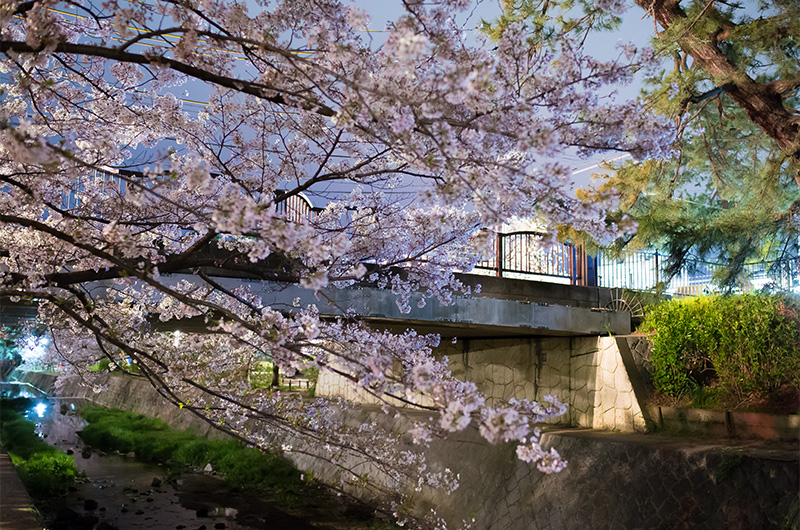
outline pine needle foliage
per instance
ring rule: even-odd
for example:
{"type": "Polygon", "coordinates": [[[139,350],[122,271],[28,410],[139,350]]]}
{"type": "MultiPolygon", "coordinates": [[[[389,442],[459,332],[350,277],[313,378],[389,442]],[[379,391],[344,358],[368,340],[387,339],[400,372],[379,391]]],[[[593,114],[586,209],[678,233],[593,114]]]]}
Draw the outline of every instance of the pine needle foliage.
{"type": "MultiPolygon", "coordinates": [[[[615,190],[621,199],[619,210],[609,216],[612,221],[629,214],[638,224],[637,234],[616,244],[630,248],[654,247],[667,251],[670,257],[666,273],[676,274],[692,259],[704,259],[728,265],[719,279],[723,287],[731,288],[743,274],[744,264],[797,257],[800,211],[800,140],[794,132],[782,136],[764,127],[764,118],[742,104],[740,95],[747,89],[768,99],[776,116],[769,119],[789,125],[795,123],[800,105],[797,93],[800,80],[800,11],[786,3],[748,5],[743,3],[694,1],[680,3],[680,9],[671,11],[671,23],[652,40],[657,52],[664,58],[664,68],[647,79],[640,98],[663,113],[672,116],[679,132],[675,146],[676,156],[670,160],[629,161],[613,170],[595,190],[599,195],[615,190]],[[718,60],[735,67],[728,70],[698,59],[701,46],[705,53],[720,53],[718,60]]],[[[665,2],[655,2],[655,10],[665,2]]]]}

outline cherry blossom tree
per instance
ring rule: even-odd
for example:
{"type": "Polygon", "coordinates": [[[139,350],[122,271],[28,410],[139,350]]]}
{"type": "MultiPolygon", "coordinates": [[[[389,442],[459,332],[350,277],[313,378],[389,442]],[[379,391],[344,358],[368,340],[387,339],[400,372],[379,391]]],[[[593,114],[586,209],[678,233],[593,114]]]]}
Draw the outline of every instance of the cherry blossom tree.
{"type": "MultiPolygon", "coordinates": [[[[369,484],[384,496],[412,485],[453,486],[453,476],[427,470],[422,451],[410,451],[372,427],[349,428],[338,419],[342,403],[251,391],[246,374],[265,355],[286,371],[312,366],[338,374],[384,403],[431,411],[432,421],[417,423],[410,434],[418,444],[475,423],[489,443],[516,442],[518,457],[549,473],[565,466],[556,452],[541,449],[535,423],[564,411],[561,403],[521,401],[488,408],[472,383],[456,380],[432,353],[437,337],[374,331],[352,314],[334,321],[322,320],[314,306],[288,309],[266,305],[246,287],[226,289],[219,276],[238,276],[320,290],[363,282],[391,288],[406,311],[412,297],[437,297],[445,303],[463,288],[452,271],[470,269],[487,249],[483,232],[512,217],[537,218],[548,227],[566,224],[605,240],[631,226],[607,224],[603,211],[614,206],[613,192],[598,202],[582,203],[567,188],[570,167],[557,161],[564,152],[627,151],[640,158],[667,154],[672,134],[670,124],[633,102],[616,102],[609,86],[631,80],[632,67],[646,67],[650,56],[624,48],[614,60],[596,60],[582,51],[582,32],[563,26],[526,27],[522,22],[507,23],[490,38],[476,31],[470,1],[401,2],[402,15],[376,34],[364,30],[376,26],[360,8],[331,0],[194,0],[108,1],[0,0],[0,242],[0,297],[34,303],[53,336],[52,355],[91,385],[87,368],[102,358],[131,360],[135,377],[144,377],[167,399],[242,440],[263,447],[281,447],[281,435],[295,440],[291,449],[341,464],[344,480],[362,477],[334,456],[347,451],[375,464],[384,477],[369,484]],[[301,196],[311,197],[322,208],[312,215],[292,216],[287,204],[301,196]],[[163,326],[186,321],[204,332],[175,335],[163,326]],[[196,282],[171,281],[169,274],[194,273],[196,282]],[[185,396],[198,388],[205,397],[192,402],[185,396]]],[[[412,519],[417,526],[441,523],[412,519]]]]}

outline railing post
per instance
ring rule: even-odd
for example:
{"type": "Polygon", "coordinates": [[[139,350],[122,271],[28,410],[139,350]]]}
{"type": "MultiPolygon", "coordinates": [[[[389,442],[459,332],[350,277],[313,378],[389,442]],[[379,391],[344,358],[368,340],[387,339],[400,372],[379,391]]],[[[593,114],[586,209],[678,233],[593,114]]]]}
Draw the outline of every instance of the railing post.
{"type": "Polygon", "coordinates": [[[576,249],[574,246],[570,245],[571,250],[570,254],[570,264],[569,269],[570,273],[571,285],[577,285],[576,262],[576,249]]]}
{"type": "Polygon", "coordinates": [[[658,285],[659,281],[659,254],[657,249],[655,252],[655,282],[656,286],[658,285]]]}
{"type": "Polygon", "coordinates": [[[502,277],[504,253],[503,252],[503,235],[501,232],[497,232],[496,241],[496,255],[495,259],[496,271],[496,277],[502,277]]]}

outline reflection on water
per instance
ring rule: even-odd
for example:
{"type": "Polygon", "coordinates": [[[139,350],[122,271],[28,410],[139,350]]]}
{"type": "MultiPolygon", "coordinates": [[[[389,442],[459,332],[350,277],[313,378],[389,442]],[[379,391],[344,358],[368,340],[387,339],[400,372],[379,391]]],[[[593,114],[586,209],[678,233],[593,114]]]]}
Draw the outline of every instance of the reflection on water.
{"type": "MultiPolygon", "coordinates": [[[[27,394],[25,416],[36,425],[36,432],[50,443],[73,455],[78,468],[87,477],[65,496],[40,503],[39,508],[51,530],[69,530],[81,528],[130,529],[260,529],[302,529],[321,528],[287,513],[262,499],[232,491],[219,477],[202,473],[186,472],[170,475],[166,466],[138,462],[126,456],[102,453],[84,445],[76,433],[86,424],[77,414],[75,402],[59,400],[43,401],[40,397],[27,394]]],[[[4,387],[2,391],[14,392],[22,397],[29,389],[4,387]]]]}
{"type": "Polygon", "coordinates": [[[39,418],[43,418],[44,414],[47,410],[48,406],[45,402],[41,402],[34,406],[32,410],[36,413],[39,418]]]}

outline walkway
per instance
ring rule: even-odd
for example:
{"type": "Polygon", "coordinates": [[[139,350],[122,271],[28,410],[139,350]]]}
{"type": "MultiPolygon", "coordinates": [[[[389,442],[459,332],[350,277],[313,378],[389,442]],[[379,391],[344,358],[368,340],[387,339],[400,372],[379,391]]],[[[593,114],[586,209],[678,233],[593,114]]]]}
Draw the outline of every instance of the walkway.
{"type": "Polygon", "coordinates": [[[17,471],[9,456],[1,446],[0,449],[0,530],[41,530],[43,526],[39,519],[38,513],[34,507],[31,499],[18,476],[17,471]]]}

